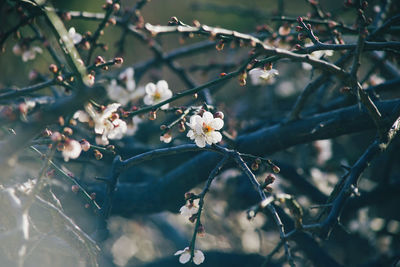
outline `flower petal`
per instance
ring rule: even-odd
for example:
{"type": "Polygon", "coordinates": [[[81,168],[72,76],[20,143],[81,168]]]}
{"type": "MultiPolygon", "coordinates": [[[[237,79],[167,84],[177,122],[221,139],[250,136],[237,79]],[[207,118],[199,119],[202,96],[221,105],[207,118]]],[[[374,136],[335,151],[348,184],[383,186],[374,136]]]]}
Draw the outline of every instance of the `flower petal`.
{"type": "Polygon", "coordinates": [[[207,111],[205,112],[204,113],[202,117],[205,123],[208,124],[212,121],[214,117],[213,117],[212,113],[211,113],[207,111]]]}
{"type": "Polygon", "coordinates": [[[146,94],[151,95],[152,95],[156,92],[156,88],[157,89],[155,84],[153,83],[148,83],[145,87],[146,94]]]}
{"type": "Polygon", "coordinates": [[[160,93],[165,91],[169,90],[168,88],[168,84],[165,80],[162,80],[158,81],[156,86],[158,90],[160,93]]]}
{"type": "Polygon", "coordinates": [[[211,142],[213,143],[217,143],[221,141],[222,140],[222,136],[220,132],[215,131],[211,133],[211,137],[212,141],[211,142]]]}
{"type": "Polygon", "coordinates": [[[180,255],[179,260],[179,261],[181,264],[185,264],[185,263],[189,262],[189,261],[191,257],[190,252],[186,251],[184,253],[180,255]]]}
{"type": "Polygon", "coordinates": [[[179,250],[174,254],[175,256],[180,255],[185,252],[188,248],[187,246],[184,250],[179,250]]]}
{"type": "Polygon", "coordinates": [[[194,139],[194,136],[193,138],[194,134],[193,130],[189,130],[186,136],[192,139],[194,139]]]}
{"type": "Polygon", "coordinates": [[[205,257],[202,251],[198,250],[195,250],[194,253],[193,262],[197,265],[199,265],[204,262],[205,258],[205,257]]]}
{"type": "Polygon", "coordinates": [[[220,130],[223,126],[224,125],[224,121],[223,120],[219,118],[216,118],[212,120],[209,125],[214,129],[216,130],[220,130]]]}
{"type": "Polygon", "coordinates": [[[202,148],[205,147],[206,143],[205,145],[205,138],[203,137],[199,137],[195,139],[195,142],[197,146],[202,148]]]}

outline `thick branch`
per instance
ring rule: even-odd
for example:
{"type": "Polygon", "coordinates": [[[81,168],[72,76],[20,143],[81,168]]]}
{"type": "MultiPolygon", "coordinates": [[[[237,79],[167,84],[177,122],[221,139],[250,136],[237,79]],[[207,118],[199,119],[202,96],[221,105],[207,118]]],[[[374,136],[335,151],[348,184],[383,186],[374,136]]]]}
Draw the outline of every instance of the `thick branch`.
{"type": "MultiPolygon", "coordinates": [[[[282,125],[277,125],[259,130],[253,133],[238,137],[236,149],[241,152],[250,153],[257,155],[261,155],[270,154],[290,147],[299,144],[321,139],[333,138],[341,135],[373,129],[374,125],[367,113],[363,110],[359,110],[358,106],[353,106],[282,125]]],[[[221,160],[222,156],[216,153],[210,152],[204,152],[178,167],[157,181],[141,184],[119,184],[114,199],[114,203],[112,213],[128,216],[135,213],[152,213],[167,210],[177,212],[179,208],[184,203],[183,194],[206,179],[217,161],[221,160]]],[[[394,100],[381,102],[378,105],[384,115],[383,117],[388,119],[386,125],[395,120],[394,110],[400,105],[400,100],[394,100]]],[[[99,197],[104,193],[101,188],[93,188],[99,192],[99,197]]]]}

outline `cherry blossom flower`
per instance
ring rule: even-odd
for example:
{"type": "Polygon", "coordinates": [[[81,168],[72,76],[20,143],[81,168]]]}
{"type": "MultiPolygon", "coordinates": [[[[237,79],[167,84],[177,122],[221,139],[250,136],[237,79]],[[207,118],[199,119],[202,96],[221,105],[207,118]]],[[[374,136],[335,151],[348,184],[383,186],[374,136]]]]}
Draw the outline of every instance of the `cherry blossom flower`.
{"type": "MultiPolygon", "coordinates": [[[[150,83],[145,86],[146,95],[144,98],[144,103],[147,105],[151,105],[159,103],[171,97],[172,97],[172,91],[168,88],[168,84],[165,80],[161,80],[156,83],[158,84],[150,83]]],[[[167,109],[169,106],[169,104],[164,104],[166,105],[161,106],[161,109],[167,109]]]]}
{"type": "Polygon", "coordinates": [[[186,134],[191,140],[195,140],[196,145],[199,147],[205,147],[206,143],[210,145],[216,143],[220,142],[222,140],[222,136],[220,132],[217,131],[223,127],[224,123],[223,120],[219,118],[214,118],[210,112],[206,111],[203,116],[195,115],[191,116],[190,121],[187,125],[192,129],[186,134]]]}
{"type": "Polygon", "coordinates": [[[170,143],[172,140],[172,135],[170,133],[166,133],[160,136],[160,141],[166,143],[170,143]]]}
{"type": "MultiPolygon", "coordinates": [[[[179,250],[173,255],[178,256],[179,254],[179,261],[181,264],[185,264],[190,261],[191,257],[191,253],[189,247],[187,247],[183,250],[179,250]]],[[[198,250],[194,250],[193,262],[197,265],[199,265],[204,262],[205,258],[205,257],[202,251],[198,250]]]]}
{"type": "Polygon", "coordinates": [[[90,103],[85,106],[86,113],[87,112],[94,122],[94,127],[95,133],[101,135],[101,138],[96,138],[96,143],[98,144],[105,145],[109,144],[108,139],[115,140],[121,139],[127,131],[127,126],[126,122],[118,118],[117,114],[115,113],[121,104],[117,103],[113,103],[108,105],[102,112],[98,113],[90,103]]]}
{"type": "Polygon", "coordinates": [[[88,74],[85,78],[87,82],[87,83],[89,86],[93,86],[95,82],[95,76],[91,74],[88,74]]]}
{"type": "Polygon", "coordinates": [[[40,55],[43,51],[40,47],[36,46],[26,47],[27,46],[22,46],[22,48],[19,44],[15,44],[13,48],[13,53],[16,55],[22,55],[22,59],[25,63],[26,62],[30,60],[34,60],[36,56],[36,54],[40,53],[40,55]]]}
{"type": "MultiPolygon", "coordinates": [[[[319,51],[315,51],[310,54],[310,57],[315,59],[319,59],[326,56],[333,56],[333,50],[317,50],[319,51]]],[[[303,69],[307,70],[311,70],[313,66],[307,63],[303,62],[302,65],[303,69]]],[[[303,46],[308,47],[313,46],[313,43],[309,42],[310,43],[307,43],[303,46]]]]}
{"type": "Polygon", "coordinates": [[[73,27],[71,27],[68,32],[68,37],[72,40],[74,44],[77,44],[81,42],[82,40],[82,35],[76,32],[75,28],[73,27]]]}
{"type": "Polygon", "coordinates": [[[280,73],[275,69],[266,70],[264,69],[259,68],[255,68],[251,70],[250,69],[249,73],[252,84],[257,86],[258,85],[265,85],[273,82],[273,78],[280,73]]]}
{"type": "Polygon", "coordinates": [[[192,217],[193,215],[198,213],[199,207],[198,205],[199,199],[194,199],[196,200],[190,201],[185,205],[180,208],[180,214],[188,218],[192,217]]]}
{"type": "Polygon", "coordinates": [[[68,162],[69,160],[70,159],[74,159],[78,158],[82,150],[80,143],[78,141],[71,139],[67,139],[64,144],[64,148],[62,152],[63,158],[64,156],[64,161],[68,162]]]}
{"type": "Polygon", "coordinates": [[[124,106],[129,102],[143,97],[145,93],[144,87],[140,87],[136,89],[136,84],[134,80],[134,68],[127,68],[125,71],[121,72],[117,80],[113,79],[107,87],[107,92],[108,96],[111,100],[116,101],[120,103],[124,106]]]}

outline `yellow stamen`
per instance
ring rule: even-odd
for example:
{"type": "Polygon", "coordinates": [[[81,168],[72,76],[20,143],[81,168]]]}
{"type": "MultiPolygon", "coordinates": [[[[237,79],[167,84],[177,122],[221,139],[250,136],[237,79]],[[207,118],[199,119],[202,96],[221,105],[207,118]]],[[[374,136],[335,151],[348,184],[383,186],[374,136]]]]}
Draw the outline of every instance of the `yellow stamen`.
{"type": "Polygon", "coordinates": [[[211,126],[207,125],[204,123],[203,124],[203,132],[206,133],[212,132],[214,130],[211,126]]]}
{"type": "Polygon", "coordinates": [[[159,100],[161,98],[161,94],[157,91],[156,91],[153,97],[154,97],[155,100],[159,100]]]}

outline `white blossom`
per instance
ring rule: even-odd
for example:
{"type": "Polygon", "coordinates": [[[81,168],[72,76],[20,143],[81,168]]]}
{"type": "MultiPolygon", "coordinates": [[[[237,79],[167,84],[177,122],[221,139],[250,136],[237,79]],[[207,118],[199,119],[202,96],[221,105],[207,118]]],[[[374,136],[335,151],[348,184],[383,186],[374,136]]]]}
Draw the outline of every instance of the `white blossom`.
{"type": "MultiPolygon", "coordinates": [[[[315,59],[319,59],[325,56],[333,56],[333,50],[317,50],[319,51],[315,51],[310,54],[310,57],[315,59]]],[[[303,69],[307,70],[311,70],[313,66],[308,63],[303,62],[302,65],[303,69]]],[[[310,47],[314,45],[314,44],[310,42],[303,45],[306,47],[310,47]]]]}
{"type": "Polygon", "coordinates": [[[166,133],[160,136],[160,141],[166,143],[170,143],[172,140],[172,135],[170,133],[166,133]]]}
{"type": "Polygon", "coordinates": [[[251,70],[250,69],[249,74],[250,78],[253,85],[263,85],[268,84],[272,82],[274,77],[280,73],[275,69],[267,70],[259,68],[255,68],[251,70]]]}
{"type": "Polygon", "coordinates": [[[128,68],[124,71],[119,74],[118,79],[119,80],[113,79],[107,87],[107,92],[108,96],[111,100],[116,101],[120,103],[124,106],[129,102],[143,97],[145,93],[144,87],[140,87],[136,89],[136,84],[134,80],[134,68],[128,68]]]}
{"type": "Polygon", "coordinates": [[[199,199],[196,199],[196,200],[189,202],[185,205],[180,208],[180,213],[181,215],[186,217],[189,218],[195,214],[197,214],[199,209],[198,203],[199,201],[199,199]]]}
{"type": "Polygon", "coordinates": [[[79,110],[75,112],[73,116],[73,119],[77,119],[80,122],[85,123],[89,122],[90,118],[90,116],[85,112],[81,110],[79,110]]]}
{"type": "MultiPolygon", "coordinates": [[[[191,257],[191,253],[189,247],[187,247],[183,250],[179,250],[173,255],[178,256],[179,254],[179,261],[181,264],[185,264],[190,261],[191,257]]],[[[199,265],[204,262],[205,258],[205,257],[202,251],[198,250],[194,250],[194,254],[193,261],[196,265],[199,265]]]]}
{"type": "Polygon", "coordinates": [[[74,44],[76,44],[80,43],[82,39],[82,35],[76,32],[75,28],[73,27],[71,27],[68,32],[68,37],[72,40],[74,44]]]}
{"type": "Polygon", "coordinates": [[[210,145],[216,143],[220,142],[222,140],[222,136],[220,132],[217,131],[223,127],[224,123],[223,120],[219,118],[214,118],[210,112],[206,111],[203,116],[195,115],[191,116],[190,121],[187,125],[192,129],[186,134],[191,140],[195,140],[196,145],[199,147],[205,147],[206,143],[210,145]]]}
{"type": "Polygon", "coordinates": [[[117,140],[122,139],[127,130],[127,126],[126,122],[120,119],[116,119],[112,121],[113,127],[108,133],[107,137],[112,140],[117,140]]]}
{"type": "Polygon", "coordinates": [[[23,46],[22,48],[19,44],[15,44],[13,48],[13,53],[16,55],[22,55],[22,59],[24,62],[35,59],[37,53],[40,53],[40,55],[43,51],[40,47],[36,46],[27,47],[23,46]]]}
{"type": "Polygon", "coordinates": [[[113,115],[121,105],[118,103],[114,103],[109,105],[101,112],[97,112],[91,104],[87,104],[85,107],[86,112],[87,112],[94,122],[94,127],[95,133],[101,135],[101,138],[96,138],[96,144],[107,145],[108,143],[108,139],[114,140],[121,139],[127,131],[127,126],[126,122],[118,118],[112,118],[113,115]]]}
{"type": "Polygon", "coordinates": [[[71,159],[75,159],[78,158],[82,150],[80,143],[78,141],[71,139],[67,139],[64,144],[64,148],[63,149],[62,154],[64,158],[64,161],[68,162],[70,158],[71,159]]]}
{"type": "MultiPolygon", "coordinates": [[[[158,84],[150,83],[145,86],[146,97],[145,95],[144,99],[144,103],[147,105],[151,105],[159,103],[171,97],[172,97],[172,91],[168,88],[168,84],[165,80],[161,80],[156,83],[158,84]]],[[[169,104],[164,104],[166,105],[161,106],[161,109],[167,109],[169,106],[169,104]]]]}

